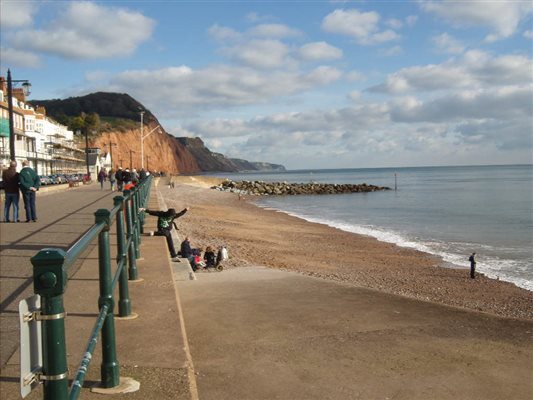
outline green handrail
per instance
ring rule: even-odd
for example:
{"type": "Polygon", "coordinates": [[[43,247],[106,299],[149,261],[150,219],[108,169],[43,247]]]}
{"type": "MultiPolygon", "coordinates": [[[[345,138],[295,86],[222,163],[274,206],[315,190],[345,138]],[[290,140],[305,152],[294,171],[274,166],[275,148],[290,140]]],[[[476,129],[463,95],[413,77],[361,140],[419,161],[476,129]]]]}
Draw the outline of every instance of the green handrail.
{"type": "Polygon", "coordinates": [[[137,280],[137,272],[135,259],[139,257],[140,226],[139,205],[147,203],[152,180],[151,175],[131,192],[126,191],[120,196],[114,197],[114,206],[111,210],[100,209],[95,212],[95,223],[66,251],[54,248],[45,248],[38,252],[31,260],[33,266],[34,292],[41,296],[42,309],[41,314],[43,338],[43,400],[74,400],[78,398],[97,342],[97,337],[101,334],[102,344],[101,384],[105,388],[117,387],[120,379],[120,369],[116,353],[116,343],[114,321],[114,292],[118,282],[119,288],[119,317],[131,315],[131,302],[129,298],[127,261],[129,266],[129,278],[132,279],[132,265],[137,280]],[[98,299],[99,315],[92,332],[69,394],[66,352],[63,295],[67,288],[68,270],[91,244],[98,237],[99,278],[100,294],[98,299]],[[112,222],[116,220],[117,236],[117,254],[115,276],[111,274],[110,232],[112,222]]]}

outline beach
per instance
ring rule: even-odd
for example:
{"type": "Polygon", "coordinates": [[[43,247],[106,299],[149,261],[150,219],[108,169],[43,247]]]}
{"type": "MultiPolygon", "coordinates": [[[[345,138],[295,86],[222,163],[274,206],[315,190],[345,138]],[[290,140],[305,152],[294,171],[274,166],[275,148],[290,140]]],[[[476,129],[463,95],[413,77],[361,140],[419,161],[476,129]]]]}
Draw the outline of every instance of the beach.
{"type": "Polygon", "coordinates": [[[193,247],[219,246],[226,245],[231,256],[224,267],[229,268],[256,265],[293,271],[316,277],[412,298],[512,318],[533,319],[533,292],[518,287],[511,283],[488,278],[480,274],[474,279],[470,279],[468,269],[447,267],[441,259],[418,251],[379,241],[374,238],[347,232],[321,224],[313,223],[279,212],[258,207],[253,203],[254,197],[239,198],[236,194],[217,191],[209,188],[222,180],[218,178],[178,176],[172,178],[176,187],[172,189],[160,183],[159,188],[168,206],[180,210],[185,207],[190,207],[189,212],[178,220],[180,237],[189,236],[193,247]]]}

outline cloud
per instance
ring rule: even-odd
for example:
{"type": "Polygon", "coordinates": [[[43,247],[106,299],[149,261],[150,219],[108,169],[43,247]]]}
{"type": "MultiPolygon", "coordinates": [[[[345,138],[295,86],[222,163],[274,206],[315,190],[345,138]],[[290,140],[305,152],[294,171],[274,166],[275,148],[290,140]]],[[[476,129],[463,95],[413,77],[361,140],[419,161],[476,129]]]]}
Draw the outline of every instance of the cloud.
{"type": "Polygon", "coordinates": [[[323,41],[317,42],[308,43],[301,47],[298,53],[301,59],[308,61],[329,60],[340,59],[343,55],[343,51],[340,49],[330,45],[323,41]]]}
{"type": "Polygon", "coordinates": [[[15,1],[2,1],[0,4],[0,25],[5,29],[16,28],[31,25],[33,21],[33,16],[39,8],[38,4],[33,2],[15,1]]]}
{"type": "Polygon", "coordinates": [[[521,21],[525,20],[533,11],[531,3],[519,1],[485,1],[481,2],[471,1],[465,1],[459,2],[452,0],[432,1],[420,1],[420,5],[423,10],[438,16],[448,21],[454,26],[459,28],[467,26],[484,26],[494,31],[484,39],[489,42],[506,38],[515,33],[521,21]]]}
{"type": "MultiPolygon", "coordinates": [[[[290,96],[330,84],[342,76],[342,72],[332,67],[320,66],[308,72],[303,72],[292,70],[257,70],[253,68],[222,65],[215,65],[202,69],[194,70],[186,66],[172,67],[155,70],[136,70],[126,71],[116,75],[109,81],[113,83],[104,87],[106,91],[127,92],[145,103],[152,109],[159,109],[162,117],[172,117],[185,115],[190,116],[191,112],[196,112],[247,105],[263,104],[281,96],[290,96]]],[[[95,87],[90,90],[104,89],[95,87]]]]}
{"type": "Polygon", "coordinates": [[[390,103],[390,113],[392,121],[401,122],[459,122],[470,119],[476,120],[493,119],[506,121],[510,120],[528,118],[533,106],[533,99],[531,95],[532,86],[513,86],[484,90],[471,91],[467,90],[461,91],[424,102],[418,100],[414,98],[402,98],[394,100],[390,103]]]}
{"type": "Polygon", "coordinates": [[[441,52],[452,54],[459,54],[463,52],[465,48],[463,44],[458,40],[446,33],[441,34],[431,38],[432,43],[436,46],[437,49],[441,52]]]}
{"type": "Polygon", "coordinates": [[[276,40],[250,40],[252,41],[226,48],[222,52],[235,60],[245,65],[257,68],[277,68],[283,66],[286,61],[286,57],[289,53],[289,49],[283,42],[276,40]]]}
{"type": "Polygon", "coordinates": [[[518,84],[530,82],[533,65],[532,59],[521,55],[504,55],[496,57],[492,57],[481,51],[471,50],[458,59],[452,59],[440,64],[404,68],[388,76],[383,84],[369,88],[367,91],[393,94],[420,91],[428,91],[487,87],[518,84]]]}
{"type": "Polygon", "coordinates": [[[9,48],[0,47],[0,57],[4,64],[18,67],[37,68],[42,65],[41,60],[39,56],[33,53],[25,51],[9,48]]]}
{"type": "Polygon", "coordinates": [[[215,24],[208,29],[209,36],[218,41],[224,42],[225,41],[238,40],[243,36],[239,32],[231,28],[222,26],[215,24]]]}
{"type": "Polygon", "coordinates": [[[294,29],[282,24],[260,24],[250,29],[249,33],[254,36],[258,37],[275,38],[280,38],[289,37],[300,36],[303,34],[298,30],[294,29]]]}
{"type": "Polygon", "coordinates": [[[527,30],[523,32],[523,36],[528,39],[533,39],[533,30],[527,30]]]}
{"type": "Polygon", "coordinates": [[[355,9],[343,10],[345,9],[337,9],[325,17],[322,22],[322,29],[327,32],[332,33],[339,34],[351,37],[359,44],[368,45],[381,43],[398,39],[399,35],[395,32],[391,30],[379,31],[379,25],[380,15],[376,12],[361,12],[355,9]]]}
{"type": "Polygon", "coordinates": [[[403,53],[403,50],[401,46],[393,46],[393,47],[386,49],[384,49],[380,50],[380,54],[381,54],[387,57],[391,57],[399,55],[403,53]]]}
{"type": "Polygon", "coordinates": [[[22,30],[15,33],[12,42],[17,47],[50,54],[69,59],[97,59],[126,56],[134,52],[140,44],[148,39],[151,35],[155,22],[139,13],[122,8],[107,7],[88,2],[73,2],[68,4],[66,10],[47,26],[43,29],[35,30],[22,30]]]}

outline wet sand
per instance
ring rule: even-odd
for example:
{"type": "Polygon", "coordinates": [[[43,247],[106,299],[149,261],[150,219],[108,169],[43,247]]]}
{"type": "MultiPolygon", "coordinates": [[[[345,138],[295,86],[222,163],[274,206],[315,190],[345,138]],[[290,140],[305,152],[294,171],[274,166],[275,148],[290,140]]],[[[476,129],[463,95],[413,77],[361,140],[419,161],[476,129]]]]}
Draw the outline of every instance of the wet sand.
{"type": "Polygon", "coordinates": [[[275,211],[262,209],[253,204],[254,197],[240,200],[238,195],[208,189],[221,180],[216,178],[215,177],[172,177],[177,186],[171,190],[161,181],[159,188],[169,206],[179,210],[187,206],[191,211],[178,220],[180,237],[189,236],[193,247],[201,247],[226,245],[231,256],[225,267],[232,268],[251,265],[260,265],[299,272],[308,275],[428,301],[509,317],[533,320],[533,293],[509,283],[487,278],[480,274],[473,281],[469,276],[469,270],[443,267],[442,260],[421,252],[378,241],[374,238],[342,231],[338,229],[310,222],[275,211]]]}

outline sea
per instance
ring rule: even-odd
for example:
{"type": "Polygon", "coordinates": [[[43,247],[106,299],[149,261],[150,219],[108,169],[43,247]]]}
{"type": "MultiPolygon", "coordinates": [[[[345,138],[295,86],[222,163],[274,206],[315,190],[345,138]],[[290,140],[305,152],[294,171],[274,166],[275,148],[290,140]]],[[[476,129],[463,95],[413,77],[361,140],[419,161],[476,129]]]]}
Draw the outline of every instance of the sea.
{"type": "Polygon", "coordinates": [[[260,207],[278,211],[350,232],[374,237],[378,240],[421,251],[441,257],[445,265],[452,268],[469,268],[468,258],[472,252],[477,252],[477,270],[490,277],[510,282],[533,292],[533,165],[505,165],[501,166],[456,166],[387,168],[297,170],[281,172],[234,174],[222,174],[227,178],[234,180],[299,183],[363,183],[391,187],[390,191],[327,195],[264,196],[255,200],[260,207]]]}

